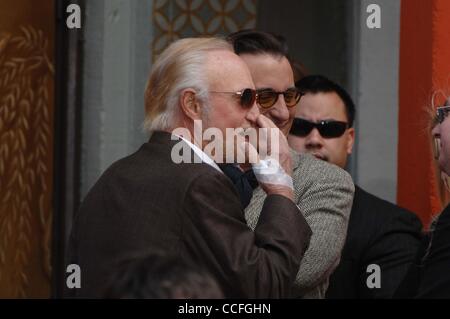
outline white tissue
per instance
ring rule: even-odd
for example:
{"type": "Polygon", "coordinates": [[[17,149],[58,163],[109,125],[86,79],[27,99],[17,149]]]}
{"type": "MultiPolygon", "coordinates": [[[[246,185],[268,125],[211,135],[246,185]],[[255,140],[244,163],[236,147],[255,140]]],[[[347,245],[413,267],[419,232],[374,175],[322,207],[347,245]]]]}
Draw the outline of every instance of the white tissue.
{"type": "Polygon", "coordinates": [[[255,175],[257,179],[260,183],[265,183],[270,184],[281,185],[289,187],[293,190],[293,182],[291,177],[287,174],[276,159],[270,158],[266,158],[268,159],[261,160],[256,164],[252,165],[255,175]]]}

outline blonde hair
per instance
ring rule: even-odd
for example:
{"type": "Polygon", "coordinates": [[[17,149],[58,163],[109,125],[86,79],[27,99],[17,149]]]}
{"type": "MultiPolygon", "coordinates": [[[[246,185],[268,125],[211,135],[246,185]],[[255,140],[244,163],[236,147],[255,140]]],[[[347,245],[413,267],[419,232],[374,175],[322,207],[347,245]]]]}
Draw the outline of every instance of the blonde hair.
{"type": "Polygon", "coordinates": [[[149,76],[145,92],[145,114],[144,129],[149,131],[174,129],[174,124],[179,116],[179,100],[181,91],[188,88],[193,88],[196,92],[196,99],[205,106],[208,99],[208,85],[206,76],[205,63],[207,57],[207,53],[218,50],[225,50],[233,52],[230,44],[223,39],[210,37],[212,38],[187,38],[175,41],[167,48],[163,51],[156,61],[149,76]]]}
{"type": "MultiPolygon", "coordinates": [[[[446,206],[450,201],[450,178],[439,166],[438,161],[440,150],[440,144],[439,139],[437,139],[431,133],[435,126],[439,124],[436,114],[436,108],[441,105],[445,106],[450,106],[450,95],[442,89],[437,91],[433,92],[431,99],[431,104],[427,107],[428,119],[428,125],[427,127],[430,134],[430,139],[432,143],[432,152],[434,159],[434,167],[436,175],[436,182],[438,190],[439,199],[442,206],[446,206]],[[442,98],[446,99],[441,104],[442,98]],[[438,99],[438,95],[440,95],[441,99],[438,99]]],[[[435,219],[436,215],[432,218],[435,219]]]]}

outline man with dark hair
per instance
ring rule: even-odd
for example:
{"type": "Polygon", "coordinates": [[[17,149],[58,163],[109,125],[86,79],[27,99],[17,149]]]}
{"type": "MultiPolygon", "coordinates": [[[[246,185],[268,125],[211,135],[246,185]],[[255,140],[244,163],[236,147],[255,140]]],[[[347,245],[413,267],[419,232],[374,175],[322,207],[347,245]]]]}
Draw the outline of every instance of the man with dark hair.
{"type": "Polygon", "coordinates": [[[239,55],[244,54],[271,54],[277,56],[289,58],[287,42],[283,36],[267,32],[249,29],[245,30],[242,30],[231,34],[227,36],[227,40],[233,45],[234,52],[239,55]]]}
{"type": "MultiPolygon", "coordinates": [[[[294,297],[309,298],[324,298],[328,283],[329,276],[338,264],[345,237],[353,196],[354,188],[353,183],[349,174],[335,166],[319,161],[307,154],[299,155],[292,151],[293,169],[293,178],[295,197],[294,201],[301,211],[312,230],[311,240],[302,262],[294,284],[294,297]]],[[[295,106],[300,99],[301,95],[295,87],[293,71],[288,59],[288,48],[283,38],[269,33],[252,30],[245,30],[228,35],[228,40],[233,46],[234,50],[246,63],[249,68],[258,93],[258,105],[261,113],[270,118],[284,134],[288,134],[295,112],[295,106]]],[[[245,173],[246,179],[239,178],[243,173],[236,168],[228,167],[224,170],[232,179],[242,198],[243,206],[248,205],[245,211],[245,217],[250,227],[254,229],[260,219],[259,212],[266,197],[262,189],[256,183],[252,183],[251,171],[245,173]]]]}
{"type": "MultiPolygon", "coordinates": [[[[352,210],[350,216],[347,237],[339,266],[331,277],[327,298],[392,298],[396,289],[404,277],[413,260],[420,243],[422,225],[415,214],[368,193],[356,185],[352,210]],[[369,276],[379,270],[380,281],[369,276]]],[[[310,153],[317,158],[344,168],[352,151],[355,132],[353,125],[355,114],[355,106],[350,96],[341,86],[322,76],[315,75],[305,77],[295,84],[304,95],[298,104],[294,121],[288,139],[290,146],[301,153],[310,153]]]]}

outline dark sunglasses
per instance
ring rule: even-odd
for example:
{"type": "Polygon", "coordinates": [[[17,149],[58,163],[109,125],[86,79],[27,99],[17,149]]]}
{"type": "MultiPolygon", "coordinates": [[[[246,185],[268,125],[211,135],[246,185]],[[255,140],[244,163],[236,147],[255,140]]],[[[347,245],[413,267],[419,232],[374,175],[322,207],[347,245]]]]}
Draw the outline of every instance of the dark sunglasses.
{"type": "Polygon", "coordinates": [[[286,106],[291,107],[296,106],[300,99],[303,94],[296,88],[290,88],[283,92],[278,92],[274,90],[269,88],[270,89],[261,89],[257,90],[257,102],[262,108],[267,109],[273,106],[277,102],[279,95],[283,94],[286,106]]]}
{"type": "Polygon", "coordinates": [[[316,123],[300,118],[295,118],[291,127],[290,134],[301,137],[306,137],[315,128],[317,128],[321,136],[325,138],[335,138],[339,137],[343,135],[348,126],[347,122],[335,121],[320,121],[316,123]]]}
{"type": "Polygon", "coordinates": [[[257,91],[249,88],[244,89],[244,90],[236,92],[228,92],[210,91],[210,93],[232,94],[238,97],[239,98],[239,102],[242,107],[246,109],[250,109],[254,104],[257,98],[257,91]]]}
{"type": "Polygon", "coordinates": [[[441,106],[443,107],[438,107],[436,110],[436,118],[439,124],[440,124],[443,122],[450,111],[450,106],[441,106]]]}

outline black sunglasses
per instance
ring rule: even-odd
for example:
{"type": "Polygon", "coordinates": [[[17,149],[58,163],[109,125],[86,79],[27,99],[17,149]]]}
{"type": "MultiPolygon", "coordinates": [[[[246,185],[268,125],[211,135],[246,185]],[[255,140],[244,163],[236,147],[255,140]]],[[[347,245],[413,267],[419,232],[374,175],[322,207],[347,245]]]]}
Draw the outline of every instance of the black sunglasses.
{"type": "Polygon", "coordinates": [[[257,98],[257,91],[249,88],[244,89],[244,90],[236,92],[226,92],[214,91],[210,91],[210,93],[232,94],[238,97],[239,97],[239,101],[241,106],[246,109],[250,109],[254,104],[257,98]]]}
{"type": "Polygon", "coordinates": [[[438,107],[436,110],[436,117],[439,124],[440,124],[443,122],[450,111],[450,106],[441,106],[443,107],[438,107]]]}
{"type": "Polygon", "coordinates": [[[306,137],[315,128],[317,128],[321,136],[325,138],[335,138],[339,137],[343,135],[348,126],[347,122],[335,121],[320,121],[316,123],[300,118],[295,118],[291,127],[290,134],[301,137],[306,137]]]}
{"type": "Polygon", "coordinates": [[[261,89],[257,90],[257,102],[262,108],[267,109],[273,106],[277,102],[279,95],[283,94],[286,106],[291,107],[296,106],[300,99],[303,94],[296,88],[290,88],[283,92],[278,92],[272,89],[268,88],[266,89],[261,89]]]}

